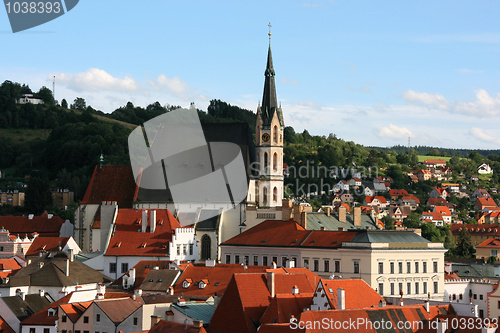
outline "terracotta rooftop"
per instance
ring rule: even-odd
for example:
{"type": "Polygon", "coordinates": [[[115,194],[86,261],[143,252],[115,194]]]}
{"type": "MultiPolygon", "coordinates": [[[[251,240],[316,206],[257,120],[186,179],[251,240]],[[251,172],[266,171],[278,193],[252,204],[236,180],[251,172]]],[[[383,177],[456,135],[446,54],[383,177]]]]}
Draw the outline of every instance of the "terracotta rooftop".
{"type": "Polygon", "coordinates": [[[22,268],[22,267],[18,262],[18,261],[13,258],[8,258],[10,259],[0,259],[0,278],[4,278],[12,275],[22,268]]]}
{"type": "Polygon", "coordinates": [[[489,238],[477,245],[476,244],[476,248],[500,248],[500,240],[497,238],[489,238]]]}
{"type": "Polygon", "coordinates": [[[391,196],[401,196],[408,195],[408,192],[404,189],[392,189],[388,191],[391,196]]]}
{"type": "Polygon", "coordinates": [[[468,232],[472,235],[477,234],[495,236],[500,236],[500,225],[496,224],[451,224],[450,230],[454,235],[458,235],[463,228],[466,228],[468,232]]]}
{"type": "Polygon", "coordinates": [[[96,306],[100,308],[109,318],[116,326],[120,323],[125,319],[131,314],[144,304],[143,299],[139,297],[135,300],[131,299],[133,298],[114,299],[95,300],[94,302],[96,306]]]}
{"type": "Polygon", "coordinates": [[[101,168],[96,166],[93,173],[85,194],[80,204],[101,204],[102,201],[117,201],[119,207],[128,208],[132,208],[132,204],[136,187],[136,183],[133,176],[131,166],[125,165],[106,165],[101,168]]]}
{"type": "Polygon", "coordinates": [[[28,250],[25,255],[27,256],[38,255],[40,251],[49,252],[57,252],[62,250],[66,245],[70,237],[36,237],[28,250]]]}
{"type": "MultiPolygon", "coordinates": [[[[165,209],[160,209],[156,210],[156,227],[155,232],[151,233],[149,225],[145,232],[141,232],[142,210],[130,209],[119,209],[116,220],[116,229],[110,241],[107,249],[105,255],[114,256],[118,255],[141,256],[168,256],[168,245],[171,241],[175,228],[181,227],[179,223],[169,211],[165,209]]],[[[151,214],[151,211],[148,211],[148,226],[151,214]]]]}
{"type": "Polygon", "coordinates": [[[367,203],[371,203],[376,199],[378,199],[380,203],[387,203],[386,199],[384,198],[386,197],[380,196],[367,196],[366,195],[365,200],[367,203]]]}
{"type": "Polygon", "coordinates": [[[195,327],[192,325],[187,325],[170,321],[161,320],[161,321],[152,327],[149,333],[206,333],[206,330],[202,327],[195,327]]]}
{"type": "Polygon", "coordinates": [[[78,302],[66,304],[62,304],[58,307],[62,310],[62,313],[65,313],[67,317],[71,320],[74,324],[87,309],[92,303],[92,301],[87,301],[89,302],[78,302]]]}
{"type": "Polygon", "coordinates": [[[346,309],[353,309],[366,308],[374,306],[378,306],[379,302],[380,301],[385,299],[373,289],[364,281],[360,279],[330,280],[322,279],[316,291],[319,292],[324,288],[325,295],[328,300],[331,309],[337,309],[338,304],[337,301],[337,289],[342,288],[345,292],[345,305],[346,309]]]}
{"type": "Polygon", "coordinates": [[[39,325],[54,326],[56,321],[59,319],[57,314],[58,308],[60,304],[64,304],[70,301],[72,294],[70,293],[53,303],[24,320],[22,321],[22,325],[39,325]],[[51,308],[55,310],[55,316],[48,316],[48,310],[51,308]]]}
{"type": "Polygon", "coordinates": [[[287,222],[272,220],[267,220],[246,231],[222,243],[222,245],[228,245],[235,246],[242,245],[263,246],[267,247],[271,246],[278,247],[304,247],[327,248],[337,248],[341,246],[342,242],[349,241],[357,234],[353,231],[315,231],[306,230],[295,222],[287,222]]]}
{"type": "Polygon", "coordinates": [[[17,331],[14,331],[2,317],[0,314],[0,331],[2,331],[4,333],[14,333],[17,331]]]}
{"type": "Polygon", "coordinates": [[[46,213],[39,216],[33,216],[30,220],[30,216],[0,216],[0,226],[9,231],[11,235],[18,235],[22,237],[31,235],[35,232],[39,234],[39,237],[59,237],[61,227],[64,222],[59,216],[51,216],[46,213]]]}

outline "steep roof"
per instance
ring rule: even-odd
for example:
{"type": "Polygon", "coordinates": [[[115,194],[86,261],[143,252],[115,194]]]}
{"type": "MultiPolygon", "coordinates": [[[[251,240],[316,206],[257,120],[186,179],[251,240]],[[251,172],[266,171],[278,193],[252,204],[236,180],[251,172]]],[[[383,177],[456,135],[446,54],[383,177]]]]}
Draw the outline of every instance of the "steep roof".
{"type": "Polygon", "coordinates": [[[349,241],[355,236],[356,232],[352,231],[312,231],[306,230],[295,222],[286,222],[274,220],[267,220],[240,234],[222,243],[222,245],[242,245],[282,247],[305,247],[328,248],[337,248],[341,246],[343,241],[349,241]]]}
{"type": "Polygon", "coordinates": [[[21,236],[30,235],[36,232],[41,237],[59,237],[61,227],[65,221],[62,218],[45,213],[39,216],[0,216],[0,226],[9,231],[11,235],[19,235],[21,236]]]}
{"type": "Polygon", "coordinates": [[[270,126],[273,117],[276,112],[281,126],[283,126],[283,121],[281,111],[278,105],[276,94],[275,77],[275,72],[273,67],[272,54],[270,44],[269,46],[268,52],[267,63],[265,73],[265,79],[263,95],[261,108],[260,112],[262,120],[263,126],[270,126]]]}
{"type": "Polygon", "coordinates": [[[401,196],[408,195],[408,192],[404,189],[392,189],[388,191],[391,196],[401,196]]]}
{"type": "Polygon", "coordinates": [[[500,240],[496,238],[489,238],[477,245],[476,244],[476,248],[500,248],[500,240]]]}
{"type": "MultiPolygon", "coordinates": [[[[293,294],[285,294],[277,295],[272,299],[270,304],[263,315],[260,320],[260,324],[269,323],[289,323],[290,317],[294,316],[295,318],[299,317],[303,309],[310,306],[313,295],[312,293],[302,294],[299,288],[299,294],[291,295],[293,294]]],[[[262,332],[260,328],[258,332],[262,332]]]]}
{"type": "Polygon", "coordinates": [[[381,203],[387,203],[385,197],[381,196],[367,196],[366,195],[365,200],[368,203],[372,203],[376,198],[381,203]]]}
{"type": "Polygon", "coordinates": [[[22,321],[21,325],[36,325],[53,326],[58,319],[57,311],[60,304],[64,304],[70,301],[72,295],[68,294],[55,302],[50,304],[41,310],[26,319],[22,321]],[[55,309],[55,316],[48,316],[48,309],[55,309]]]}
{"type": "Polygon", "coordinates": [[[54,252],[61,251],[66,245],[70,237],[36,237],[28,250],[25,255],[27,256],[38,255],[40,251],[50,252],[54,252]]]}
{"type": "Polygon", "coordinates": [[[187,325],[170,321],[161,320],[161,321],[149,329],[149,333],[206,333],[206,330],[202,327],[195,327],[192,325],[187,325]]]}
{"type": "Polygon", "coordinates": [[[0,278],[4,278],[12,275],[22,268],[22,267],[17,260],[13,258],[8,258],[10,259],[0,259],[0,278]]]}
{"type": "Polygon", "coordinates": [[[0,331],[2,331],[4,333],[14,333],[17,331],[14,331],[2,317],[0,314],[0,331]]]}
{"type": "Polygon", "coordinates": [[[105,165],[100,168],[96,166],[84,196],[80,204],[101,204],[102,201],[116,201],[119,207],[128,208],[132,208],[132,203],[136,187],[136,183],[132,171],[131,166],[127,165],[105,165]]]}
{"type": "Polygon", "coordinates": [[[423,212],[422,215],[422,217],[430,217],[431,220],[443,220],[443,217],[441,213],[439,212],[423,212]]]}
{"type": "Polygon", "coordinates": [[[445,206],[436,206],[435,205],[434,210],[439,213],[443,216],[451,216],[451,213],[449,208],[445,206]]]}
{"type": "Polygon", "coordinates": [[[169,287],[173,285],[177,278],[180,274],[180,272],[176,270],[170,270],[166,269],[162,270],[153,270],[155,269],[149,271],[144,280],[142,284],[140,284],[140,289],[147,291],[157,291],[166,292],[169,288],[169,287]]]}
{"type": "Polygon", "coordinates": [[[144,304],[142,298],[138,297],[135,301],[132,298],[100,300],[94,300],[95,305],[101,309],[110,319],[113,323],[118,324],[120,323],[129,316],[140,307],[144,304]]]}
{"type": "Polygon", "coordinates": [[[89,302],[78,302],[66,304],[62,304],[59,306],[71,321],[73,323],[75,323],[87,309],[92,303],[92,301],[87,301],[89,302]]]}
{"type": "MultiPolygon", "coordinates": [[[[337,309],[338,304],[337,297],[337,289],[342,288],[345,292],[345,309],[354,309],[365,308],[374,306],[378,306],[379,302],[380,301],[385,299],[369,286],[364,280],[360,279],[334,280],[321,279],[321,283],[324,288],[325,294],[329,302],[332,309],[337,309]]],[[[321,289],[320,284],[317,290],[321,289]]]]}
{"type": "MultiPolygon", "coordinates": [[[[169,211],[165,209],[160,209],[156,210],[156,227],[155,232],[151,233],[149,225],[145,232],[141,232],[142,214],[143,210],[127,209],[119,209],[116,220],[116,228],[107,248],[105,255],[110,256],[122,255],[135,256],[168,256],[168,244],[171,242],[174,229],[180,227],[179,223],[169,211]]],[[[148,211],[148,223],[150,220],[152,211],[148,211]]]]}
{"type": "Polygon", "coordinates": [[[475,203],[475,206],[488,207],[496,207],[497,205],[493,199],[493,198],[478,197],[475,203]]]}
{"type": "Polygon", "coordinates": [[[21,321],[36,313],[44,308],[54,300],[49,299],[49,296],[41,296],[38,294],[26,294],[24,300],[19,296],[2,297],[2,299],[16,317],[21,321]]]}
{"type": "Polygon", "coordinates": [[[458,235],[464,227],[471,235],[477,234],[491,236],[493,237],[500,236],[500,225],[496,224],[451,224],[450,230],[454,235],[458,235]]]}
{"type": "Polygon", "coordinates": [[[173,291],[177,295],[210,295],[212,296],[216,294],[220,296],[224,295],[226,289],[234,273],[261,273],[266,271],[267,266],[254,266],[248,265],[247,268],[239,264],[218,264],[213,267],[195,265],[187,267],[178,279],[173,291]],[[188,288],[183,288],[182,282],[189,278],[192,282],[188,288]],[[204,279],[207,280],[205,288],[201,289],[199,286],[199,282],[204,279]]]}

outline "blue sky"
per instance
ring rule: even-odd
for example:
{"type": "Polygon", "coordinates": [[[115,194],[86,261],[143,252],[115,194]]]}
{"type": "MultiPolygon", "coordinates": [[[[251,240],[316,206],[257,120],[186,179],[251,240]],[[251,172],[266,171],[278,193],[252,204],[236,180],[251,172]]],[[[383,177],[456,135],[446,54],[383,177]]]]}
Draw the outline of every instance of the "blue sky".
{"type": "Polygon", "coordinates": [[[285,123],[300,132],[305,128],[312,134],[325,135],[332,133],[343,139],[366,145],[391,146],[395,144],[406,145],[410,136],[412,145],[428,145],[456,148],[498,149],[500,145],[500,24],[498,20],[500,1],[404,1],[398,0],[334,1],[170,1],[82,0],[73,10],[50,22],[23,32],[13,34],[5,11],[0,10],[0,82],[7,80],[29,84],[34,91],[43,86],[52,87],[52,76],[56,75],[56,99],[66,98],[71,103],[75,97],[82,97],[95,108],[108,113],[130,101],[144,107],[155,101],[188,107],[191,101],[205,111],[210,99],[219,99],[255,111],[262,96],[268,41],[268,21],[272,24],[272,51],[277,80],[277,94],[283,108],[285,123]]]}

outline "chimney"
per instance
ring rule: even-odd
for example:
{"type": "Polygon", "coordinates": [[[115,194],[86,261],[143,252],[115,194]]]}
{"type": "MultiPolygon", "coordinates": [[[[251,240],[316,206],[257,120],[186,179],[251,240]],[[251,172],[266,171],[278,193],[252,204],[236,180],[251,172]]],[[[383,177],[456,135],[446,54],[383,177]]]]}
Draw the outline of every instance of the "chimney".
{"type": "Polygon", "coordinates": [[[155,232],[156,226],[156,210],[151,210],[150,215],[150,232],[153,233],[155,232]]]}
{"type": "Polygon", "coordinates": [[[400,306],[404,306],[404,303],[403,298],[400,298],[400,306]]]}
{"type": "Polygon", "coordinates": [[[324,231],[325,229],[324,225],[323,227],[322,225],[320,228],[321,231],[324,231]]]}
{"type": "Polygon", "coordinates": [[[337,310],[344,310],[345,308],[345,290],[341,288],[338,288],[337,291],[337,310]]]}
{"type": "Polygon", "coordinates": [[[346,216],[347,214],[347,208],[344,206],[339,206],[338,211],[338,220],[345,223],[347,220],[346,216]]]}
{"type": "Polygon", "coordinates": [[[215,259],[210,259],[212,260],[206,260],[205,262],[205,266],[208,267],[215,267],[215,259]]]}
{"type": "Polygon", "coordinates": [[[170,286],[167,291],[167,295],[172,295],[170,296],[174,295],[174,288],[171,286],[170,286]]]}
{"type": "Polygon", "coordinates": [[[106,288],[105,284],[101,283],[100,282],[97,286],[97,292],[98,294],[102,294],[104,297],[105,291],[106,293],[106,288]]]}
{"type": "Polygon", "coordinates": [[[24,302],[25,298],[25,292],[20,291],[22,292],[19,293],[19,296],[24,302]]]}
{"type": "Polygon", "coordinates": [[[136,294],[132,294],[131,297],[131,299],[135,301],[137,299],[137,295],[136,294]]]}
{"type": "Polygon", "coordinates": [[[294,295],[299,294],[299,290],[298,286],[294,285],[292,288],[292,295],[294,295]]]}
{"type": "Polygon", "coordinates": [[[147,219],[148,211],[146,210],[142,210],[142,232],[146,232],[148,222],[147,219]]]}
{"type": "Polygon", "coordinates": [[[292,200],[288,199],[283,199],[282,202],[282,221],[288,222],[291,218],[292,214],[292,200]]]}
{"type": "Polygon", "coordinates": [[[203,321],[201,320],[193,320],[193,325],[191,325],[195,328],[199,328],[203,327],[203,321]]]}
{"type": "Polygon", "coordinates": [[[129,279],[132,283],[133,284],[135,283],[136,275],[136,270],[137,269],[133,268],[129,270],[129,279]]]}
{"type": "Polygon", "coordinates": [[[45,295],[45,293],[43,289],[40,289],[39,291],[39,295],[40,297],[44,297],[45,295]]]}
{"type": "Polygon", "coordinates": [[[267,275],[267,286],[270,293],[271,297],[274,297],[275,295],[275,273],[273,272],[268,272],[267,275]]]}
{"type": "Polygon", "coordinates": [[[326,216],[330,217],[331,213],[331,208],[330,207],[326,207],[326,216]]]}
{"type": "Polygon", "coordinates": [[[355,226],[361,226],[361,207],[354,207],[353,218],[354,227],[355,226]]]}
{"type": "Polygon", "coordinates": [[[301,216],[301,214],[303,210],[303,206],[301,205],[294,205],[293,210],[294,208],[293,218],[294,222],[300,224],[301,216]]]}
{"type": "Polygon", "coordinates": [[[70,276],[70,260],[68,257],[65,261],[65,267],[64,272],[66,276],[70,276]]]}
{"type": "Polygon", "coordinates": [[[286,263],[286,268],[294,268],[295,266],[295,262],[292,260],[287,260],[286,263]]]}
{"type": "Polygon", "coordinates": [[[277,267],[276,261],[275,263],[273,260],[271,267],[272,269],[276,269],[277,267]]]}
{"type": "Polygon", "coordinates": [[[139,296],[143,295],[142,294],[142,289],[138,289],[140,288],[134,290],[134,295],[139,296]]]}
{"type": "Polygon", "coordinates": [[[444,267],[444,271],[449,274],[453,273],[452,272],[452,262],[446,262],[444,267]]]}
{"type": "Polygon", "coordinates": [[[160,316],[152,315],[151,316],[151,327],[152,327],[158,323],[160,322],[161,318],[160,316]]]}
{"type": "Polygon", "coordinates": [[[424,302],[424,306],[427,313],[430,313],[430,307],[429,300],[425,300],[424,302]]]}
{"type": "Polygon", "coordinates": [[[386,303],[387,304],[385,300],[380,300],[379,303],[379,307],[386,307],[386,303]]]}
{"type": "Polygon", "coordinates": [[[69,258],[72,263],[74,260],[74,249],[69,249],[69,258]]]}
{"type": "Polygon", "coordinates": [[[305,229],[307,229],[307,212],[303,212],[305,211],[301,212],[300,219],[300,225],[305,229]]]}
{"type": "Polygon", "coordinates": [[[436,332],[439,333],[445,333],[447,329],[447,320],[446,320],[439,318],[437,320],[437,328],[436,332]]]}

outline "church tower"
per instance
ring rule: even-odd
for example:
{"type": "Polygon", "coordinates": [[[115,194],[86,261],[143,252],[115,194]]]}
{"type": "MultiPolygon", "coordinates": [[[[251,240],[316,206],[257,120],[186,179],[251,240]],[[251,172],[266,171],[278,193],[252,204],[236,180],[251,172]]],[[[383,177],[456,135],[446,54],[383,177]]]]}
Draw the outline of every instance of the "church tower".
{"type": "Polygon", "coordinates": [[[281,107],[277,102],[275,82],[275,73],[273,65],[270,40],[271,34],[269,31],[269,45],[262,103],[257,109],[256,130],[256,156],[259,167],[259,176],[257,182],[257,195],[259,207],[272,207],[281,206],[284,190],[283,163],[283,143],[284,125],[281,107]]]}

